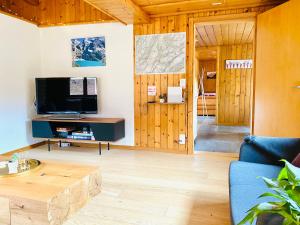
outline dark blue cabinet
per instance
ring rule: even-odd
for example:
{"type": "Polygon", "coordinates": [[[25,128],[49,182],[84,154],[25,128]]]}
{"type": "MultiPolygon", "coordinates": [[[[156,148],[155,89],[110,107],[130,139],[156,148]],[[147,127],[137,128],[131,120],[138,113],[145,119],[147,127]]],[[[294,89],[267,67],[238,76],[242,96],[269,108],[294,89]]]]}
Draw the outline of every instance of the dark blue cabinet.
{"type": "MultiPolygon", "coordinates": [[[[77,130],[87,129],[93,132],[95,138],[94,143],[95,141],[99,142],[99,151],[101,155],[101,141],[110,142],[114,142],[121,139],[125,137],[125,120],[121,118],[83,118],[79,120],[67,120],[51,119],[51,117],[43,117],[37,118],[32,120],[32,133],[34,138],[44,138],[48,139],[48,150],[50,150],[50,146],[49,144],[51,139],[55,139],[61,141],[65,139],[59,137],[56,131],[58,127],[73,127],[77,130]]],[[[69,142],[73,141],[69,139],[64,140],[69,142]]]]}

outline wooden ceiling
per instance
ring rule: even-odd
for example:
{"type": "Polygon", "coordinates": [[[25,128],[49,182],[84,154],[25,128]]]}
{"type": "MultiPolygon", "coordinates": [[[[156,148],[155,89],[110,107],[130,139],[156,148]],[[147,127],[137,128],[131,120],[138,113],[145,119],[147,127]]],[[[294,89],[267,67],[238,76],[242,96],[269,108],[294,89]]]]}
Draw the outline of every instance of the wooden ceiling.
{"type": "Polygon", "coordinates": [[[40,26],[49,26],[60,25],[73,24],[89,23],[110,22],[116,20],[82,0],[0,0],[0,12],[11,15],[18,18],[31,22],[40,26]]]}
{"type": "Polygon", "coordinates": [[[274,5],[282,3],[287,0],[182,0],[116,0],[84,0],[87,2],[106,13],[112,17],[126,24],[133,24],[149,23],[149,17],[155,17],[162,16],[201,11],[210,10],[216,10],[227,9],[240,8],[261,6],[274,5]]]}
{"type": "Polygon", "coordinates": [[[277,4],[284,2],[284,0],[135,0],[135,3],[141,7],[141,9],[151,16],[163,15],[167,15],[177,13],[193,12],[201,10],[213,10],[224,9],[244,7],[252,7],[264,5],[277,4]]]}
{"type": "Polygon", "coordinates": [[[250,43],[254,42],[255,32],[255,21],[242,21],[240,22],[228,22],[208,24],[202,25],[203,24],[196,25],[195,29],[196,41],[196,47],[206,47],[215,46],[230,45],[250,43]]]}
{"type": "Polygon", "coordinates": [[[148,15],[137,5],[132,1],[130,0],[84,0],[89,3],[98,9],[109,15],[115,19],[125,24],[138,24],[149,23],[150,19],[148,15]]]}

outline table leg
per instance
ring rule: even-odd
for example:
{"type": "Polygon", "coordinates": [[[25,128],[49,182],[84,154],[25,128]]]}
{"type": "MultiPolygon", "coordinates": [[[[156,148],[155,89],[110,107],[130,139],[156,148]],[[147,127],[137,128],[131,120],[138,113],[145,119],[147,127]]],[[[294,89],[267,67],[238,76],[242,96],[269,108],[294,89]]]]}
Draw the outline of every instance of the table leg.
{"type": "Polygon", "coordinates": [[[50,146],[51,148],[50,143],[50,139],[47,140],[48,150],[50,153],[51,149],[50,146]]]}
{"type": "Polygon", "coordinates": [[[110,143],[108,142],[107,146],[107,150],[110,150],[110,143]]]}
{"type": "Polygon", "coordinates": [[[99,142],[99,155],[101,155],[102,151],[101,146],[101,142],[99,142]]]}

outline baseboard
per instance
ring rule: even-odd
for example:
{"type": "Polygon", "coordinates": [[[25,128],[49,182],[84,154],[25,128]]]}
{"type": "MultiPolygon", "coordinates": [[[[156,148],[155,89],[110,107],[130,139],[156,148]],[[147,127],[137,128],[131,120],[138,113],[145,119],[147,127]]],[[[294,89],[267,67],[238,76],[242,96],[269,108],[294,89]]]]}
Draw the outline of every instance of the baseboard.
{"type": "MultiPolygon", "coordinates": [[[[187,154],[186,150],[180,151],[177,150],[179,149],[158,149],[146,147],[134,146],[122,145],[118,145],[110,144],[110,148],[112,149],[125,150],[139,150],[144,151],[159,152],[170,153],[183,154],[187,154]]],[[[10,156],[16,153],[27,151],[38,147],[43,145],[47,144],[46,141],[42,141],[37,143],[14,150],[4,154],[1,156],[10,156]]],[[[98,146],[98,144],[88,143],[72,143],[72,146],[83,147],[97,148],[98,146]]],[[[101,145],[103,149],[104,151],[107,147],[107,144],[103,144],[101,145]]],[[[55,141],[51,141],[51,144],[58,143],[55,141]]]]}
{"type": "Polygon", "coordinates": [[[40,142],[27,146],[17,149],[11,151],[7,153],[2,154],[2,156],[9,156],[15,154],[13,153],[18,153],[30,150],[36,148],[45,144],[45,141],[41,141],[43,142],[40,142]]]}
{"type": "MultiPolygon", "coordinates": [[[[177,149],[161,149],[146,147],[136,146],[118,145],[110,144],[110,148],[112,149],[125,150],[135,150],[146,151],[157,152],[170,153],[183,154],[187,154],[187,151],[185,150],[180,151],[177,149]]],[[[72,146],[83,147],[87,147],[96,148],[99,146],[96,144],[90,143],[92,144],[86,143],[72,143],[72,146]]],[[[104,150],[105,150],[107,146],[107,144],[103,144],[101,145],[103,149],[104,150]]]]}

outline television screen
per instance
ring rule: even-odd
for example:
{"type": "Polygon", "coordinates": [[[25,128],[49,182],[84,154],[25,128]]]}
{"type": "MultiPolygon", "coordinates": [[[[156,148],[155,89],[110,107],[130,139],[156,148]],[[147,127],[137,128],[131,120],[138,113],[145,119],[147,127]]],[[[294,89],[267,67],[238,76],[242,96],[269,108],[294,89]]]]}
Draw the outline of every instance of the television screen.
{"type": "Polygon", "coordinates": [[[97,104],[97,82],[96,78],[36,78],[36,94],[37,114],[76,114],[78,113],[83,114],[92,114],[97,113],[98,109],[97,104]]]}

